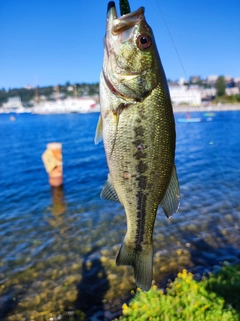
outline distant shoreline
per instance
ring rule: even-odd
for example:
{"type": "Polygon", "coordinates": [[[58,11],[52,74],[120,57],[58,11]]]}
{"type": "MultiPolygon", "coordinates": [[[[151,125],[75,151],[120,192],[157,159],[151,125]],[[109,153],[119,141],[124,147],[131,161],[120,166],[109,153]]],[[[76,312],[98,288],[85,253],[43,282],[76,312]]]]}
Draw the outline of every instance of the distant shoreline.
{"type": "MultiPolygon", "coordinates": [[[[214,105],[202,106],[204,105],[198,106],[189,106],[185,105],[177,106],[173,106],[173,112],[176,113],[198,112],[215,112],[234,111],[239,111],[240,109],[240,104],[222,104],[220,105],[214,105]]],[[[0,106],[0,115],[3,114],[17,113],[21,113],[23,112],[15,111],[7,111],[3,110],[0,106]]],[[[33,114],[31,108],[28,108],[25,112],[33,114]]],[[[49,111],[45,114],[57,114],[59,113],[49,111]]],[[[65,114],[66,112],[62,113],[65,114]]]]}
{"type": "Polygon", "coordinates": [[[174,113],[183,112],[209,112],[216,111],[214,112],[221,111],[233,111],[240,110],[240,104],[221,104],[223,105],[218,105],[200,106],[179,106],[173,107],[173,109],[174,113]]]}

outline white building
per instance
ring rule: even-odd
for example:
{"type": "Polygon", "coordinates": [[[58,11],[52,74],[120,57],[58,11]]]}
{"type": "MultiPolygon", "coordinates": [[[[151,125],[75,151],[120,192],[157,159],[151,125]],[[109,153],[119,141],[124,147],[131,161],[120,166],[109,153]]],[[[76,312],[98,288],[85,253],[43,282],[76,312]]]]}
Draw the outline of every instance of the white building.
{"type": "Polygon", "coordinates": [[[224,76],[225,83],[228,84],[232,82],[233,82],[233,78],[230,76],[224,76]]]}
{"type": "Polygon", "coordinates": [[[202,89],[201,92],[201,98],[211,97],[215,97],[216,95],[216,89],[214,88],[204,88],[206,89],[202,89]]]}
{"type": "Polygon", "coordinates": [[[240,93],[239,88],[237,87],[233,87],[231,88],[226,88],[225,93],[226,91],[226,95],[231,96],[232,95],[236,95],[240,93]]]}
{"type": "Polygon", "coordinates": [[[89,97],[73,98],[69,97],[64,100],[49,101],[45,102],[39,102],[41,103],[35,105],[32,109],[32,113],[37,114],[59,114],[76,113],[80,113],[99,112],[99,106],[93,98],[89,97]]]}
{"type": "Polygon", "coordinates": [[[172,102],[175,106],[182,104],[185,104],[193,106],[200,106],[201,104],[201,93],[199,89],[200,88],[194,88],[185,86],[181,86],[177,84],[175,85],[169,85],[170,94],[172,102]]]}
{"type": "Polygon", "coordinates": [[[234,78],[234,82],[236,87],[240,88],[240,78],[234,78]]]}
{"type": "Polygon", "coordinates": [[[216,82],[219,76],[217,75],[211,75],[207,77],[207,83],[210,85],[214,85],[216,82]]]}

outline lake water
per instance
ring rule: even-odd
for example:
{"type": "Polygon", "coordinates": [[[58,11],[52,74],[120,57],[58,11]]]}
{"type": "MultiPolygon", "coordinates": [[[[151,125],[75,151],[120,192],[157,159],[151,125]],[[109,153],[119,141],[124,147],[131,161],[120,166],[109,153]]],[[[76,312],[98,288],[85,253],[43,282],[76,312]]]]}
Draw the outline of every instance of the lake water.
{"type": "MultiPolygon", "coordinates": [[[[115,257],[126,231],[126,222],[124,210],[120,204],[100,199],[99,194],[108,174],[102,142],[96,147],[93,143],[98,114],[41,115],[21,114],[15,116],[17,121],[10,121],[10,115],[1,114],[0,119],[0,311],[0,320],[71,320],[82,310],[93,320],[105,316],[105,320],[109,320],[120,308],[123,301],[128,299],[130,291],[135,288],[132,269],[128,267],[115,267],[115,257]],[[63,142],[64,184],[63,189],[51,190],[41,158],[47,143],[55,141],[63,142]]],[[[154,280],[158,286],[163,286],[168,279],[184,268],[190,270],[198,277],[204,273],[216,270],[225,262],[235,263],[240,261],[240,138],[240,111],[232,112],[218,112],[209,120],[201,113],[191,113],[192,117],[202,117],[203,121],[196,123],[176,123],[177,137],[176,163],[181,189],[181,205],[178,213],[168,221],[159,207],[154,233],[154,280]]],[[[177,112],[176,119],[185,116],[177,112]]]]}

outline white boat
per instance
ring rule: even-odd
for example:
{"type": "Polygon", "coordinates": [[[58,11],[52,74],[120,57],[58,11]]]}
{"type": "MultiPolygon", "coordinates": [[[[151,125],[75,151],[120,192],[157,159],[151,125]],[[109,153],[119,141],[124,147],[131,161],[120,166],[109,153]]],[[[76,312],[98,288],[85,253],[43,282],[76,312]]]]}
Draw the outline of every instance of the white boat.
{"type": "Polygon", "coordinates": [[[177,118],[178,123],[179,122],[186,123],[196,122],[200,122],[203,120],[200,118],[177,118]]]}
{"type": "Polygon", "coordinates": [[[86,97],[76,98],[71,98],[69,97],[64,100],[49,101],[37,104],[38,105],[33,106],[32,111],[33,114],[58,114],[79,113],[84,113],[97,112],[100,110],[99,106],[93,98],[86,97]]]}
{"type": "Polygon", "coordinates": [[[22,105],[21,98],[19,97],[10,97],[7,102],[2,104],[1,113],[30,113],[32,109],[26,108],[22,105]]]}
{"type": "Polygon", "coordinates": [[[215,116],[215,113],[213,112],[207,112],[203,114],[205,117],[211,117],[215,116]]]}

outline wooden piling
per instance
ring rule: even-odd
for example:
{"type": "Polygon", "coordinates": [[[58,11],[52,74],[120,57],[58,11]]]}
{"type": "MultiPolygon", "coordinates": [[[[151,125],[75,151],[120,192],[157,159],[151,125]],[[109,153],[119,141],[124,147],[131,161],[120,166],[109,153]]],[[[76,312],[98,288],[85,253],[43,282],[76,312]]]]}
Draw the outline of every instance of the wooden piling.
{"type": "Polygon", "coordinates": [[[49,184],[53,187],[58,187],[62,185],[63,185],[63,174],[62,153],[62,143],[53,142],[48,144],[47,143],[47,148],[45,152],[43,153],[42,158],[45,168],[49,176],[49,184]]]}

